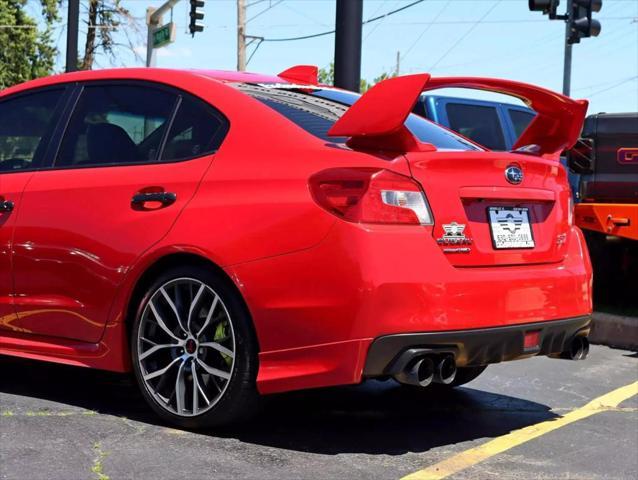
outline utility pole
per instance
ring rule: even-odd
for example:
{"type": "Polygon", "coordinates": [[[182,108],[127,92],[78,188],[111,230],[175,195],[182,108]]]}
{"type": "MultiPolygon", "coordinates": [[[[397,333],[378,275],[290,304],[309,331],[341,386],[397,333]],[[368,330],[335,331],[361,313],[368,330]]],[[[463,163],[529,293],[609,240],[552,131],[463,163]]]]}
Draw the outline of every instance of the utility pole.
{"type": "Polygon", "coordinates": [[[356,92],[360,92],[361,60],[363,0],[337,0],[336,9],[336,21],[334,67],[334,82],[337,87],[356,92]]]}
{"type": "Polygon", "coordinates": [[[245,0],[237,0],[237,71],[245,71],[246,67],[246,7],[245,0]]]}
{"type": "Polygon", "coordinates": [[[570,95],[571,83],[572,57],[572,44],[569,40],[571,36],[573,7],[573,0],[567,0],[565,39],[564,60],[563,85],[563,95],[568,96],[570,95]]]}
{"type": "Polygon", "coordinates": [[[78,49],[79,10],[79,0],[68,0],[67,31],[66,58],[66,64],[65,71],[70,72],[77,71],[78,49]]]}
{"type": "Polygon", "coordinates": [[[399,76],[400,72],[400,51],[397,51],[396,57],[396,61],[395,76],[399,76]]]}

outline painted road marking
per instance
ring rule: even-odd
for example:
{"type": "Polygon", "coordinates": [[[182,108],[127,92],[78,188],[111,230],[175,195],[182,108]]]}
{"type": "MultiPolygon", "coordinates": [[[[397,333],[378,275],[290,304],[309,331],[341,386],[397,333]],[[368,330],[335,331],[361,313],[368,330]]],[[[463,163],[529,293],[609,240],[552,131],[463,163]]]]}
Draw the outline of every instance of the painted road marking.
{"type": "Polygon", "coordinates": [[[479,463],[485,460],[543,435],[554,430],[596,414],[608,411],[615,411],[620,403],[638,394],[638,382],[634,382],[597,398],[580,408],[571,411],[563,416],[526,427],[494,439],[477,447],[469,449],[431,466],[403,477],[401,480],[440,480],[479,463]]]}

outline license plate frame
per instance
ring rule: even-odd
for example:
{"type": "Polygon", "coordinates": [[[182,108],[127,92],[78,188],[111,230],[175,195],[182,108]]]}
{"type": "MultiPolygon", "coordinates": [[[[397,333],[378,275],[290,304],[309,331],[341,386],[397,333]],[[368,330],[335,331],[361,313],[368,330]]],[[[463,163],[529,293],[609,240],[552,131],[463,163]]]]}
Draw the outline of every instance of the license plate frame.
{"type": "Polygon", "coordinates": [[[492,206],[487,207],[487,214],[492,242],[494,250],[517,250],[532,249],[536,246],[528,207],[492,206]]]}

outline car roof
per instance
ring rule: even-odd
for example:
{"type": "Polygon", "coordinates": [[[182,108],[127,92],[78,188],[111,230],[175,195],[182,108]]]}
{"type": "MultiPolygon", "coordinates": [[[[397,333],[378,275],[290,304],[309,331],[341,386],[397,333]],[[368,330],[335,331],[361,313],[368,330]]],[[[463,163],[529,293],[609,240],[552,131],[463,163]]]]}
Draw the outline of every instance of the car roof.
{"type": "Polygon", "coordinates": [[[206,77],[216,81],[225,82],[266,83],[291,84],[287,79],[274,75],[267,75],[248,72],[225,71],[221,70],[189,69],[137,68],[117,68],[80,71],[53,75],[33,80],[7,88],[1,92],[3,96],[12,93],[33,88],[72,82],[77,82],[97,80],[145,80],[166,83],[166,76],[174,75],[187,77],[191,76],[206,77]]]}

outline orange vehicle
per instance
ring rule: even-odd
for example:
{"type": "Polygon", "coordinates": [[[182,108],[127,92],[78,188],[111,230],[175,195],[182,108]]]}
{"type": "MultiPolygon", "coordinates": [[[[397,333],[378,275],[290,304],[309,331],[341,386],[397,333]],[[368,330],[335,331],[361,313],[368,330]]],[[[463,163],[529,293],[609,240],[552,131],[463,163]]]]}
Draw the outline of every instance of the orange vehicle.
{"type": "Polygon", "coordinates": [[[576,204],[575,213],[576,224],[583,229],[638,241],[638,113],[626,113],[624,114],[598,114],[589,116],[585,122],[581,138],[569,155],[569,165],[572,170],[581,175],[579,193],[580,203],[576,204]]]}
{"type": "Polygon", "coordinates": [[[587,117],[581,136],[575,147],[567,153],[569,168],[580,176],[575,213],[575,223],[584,231],[594,268],[594,300],[596,308],[634,316],[638,314],[638,303],[636,299],[636,280],[638,276],[638,113],[608,114],[601,113],[587,117]]]}

